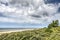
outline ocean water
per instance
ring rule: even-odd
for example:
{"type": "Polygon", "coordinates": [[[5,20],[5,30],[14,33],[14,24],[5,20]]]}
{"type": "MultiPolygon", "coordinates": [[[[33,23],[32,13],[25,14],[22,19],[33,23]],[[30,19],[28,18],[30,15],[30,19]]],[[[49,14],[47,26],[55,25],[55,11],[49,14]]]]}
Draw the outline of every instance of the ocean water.
{"type": "MultiPolygon", "coordinates": [[[[0,32],[4,32],[5,31],[25,30],[25,29],[29,29],[29,28],[0,28],[0,32]]],[[[32,29],[30,28],[30,29],[32,29]]]]}

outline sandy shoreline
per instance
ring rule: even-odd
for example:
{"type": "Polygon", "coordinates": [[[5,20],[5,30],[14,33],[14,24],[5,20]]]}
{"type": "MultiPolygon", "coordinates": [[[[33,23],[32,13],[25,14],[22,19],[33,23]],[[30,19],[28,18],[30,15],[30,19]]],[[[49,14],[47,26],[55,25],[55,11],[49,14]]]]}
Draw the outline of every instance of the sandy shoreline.
{"type": "Polygon", "coordinates": [[[6,33],[17,32],[25,31],[30,30],[35,30],[33,29],[24,29],[20,30],[13,30],[7,31],[9,30],[0,32],[0,35],[6,33]]]}

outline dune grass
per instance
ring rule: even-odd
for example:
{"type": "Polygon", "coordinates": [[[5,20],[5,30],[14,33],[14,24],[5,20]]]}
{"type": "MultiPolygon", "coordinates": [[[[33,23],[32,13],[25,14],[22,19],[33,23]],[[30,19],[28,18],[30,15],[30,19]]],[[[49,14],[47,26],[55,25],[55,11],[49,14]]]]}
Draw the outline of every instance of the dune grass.
{"type": "Polygon", "coordinates": [[[44,28],[33,30],[31,30],[19,32],[6,33],[5,33],[1,35],[0,36],[0,40],[60,40],[60,27],[57,27],[49,29],[53,32],[46,31],[47,29],[48,28],[44,28]]]}

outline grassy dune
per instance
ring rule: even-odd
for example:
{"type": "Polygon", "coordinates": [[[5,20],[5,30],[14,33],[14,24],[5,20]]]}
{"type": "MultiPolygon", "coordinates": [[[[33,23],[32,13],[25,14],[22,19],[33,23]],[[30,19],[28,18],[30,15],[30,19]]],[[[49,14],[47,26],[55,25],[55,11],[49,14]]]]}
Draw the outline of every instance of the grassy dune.
{"type": "Polygon", "coordinates": [[[4,33],[4,34],[0,35],[0,40],[60,40],[60,27],[56,27],[54,28],[52,27],[50,30],[50,31],[47,31],[48,28],[41,28],[41,29],[36,29],[36,30],[27,30],[27,31],[22,31],[22,32],[12,32],[12,33],[4,33]],[[50,32],[51,31],[51,32],[50,32]]]}

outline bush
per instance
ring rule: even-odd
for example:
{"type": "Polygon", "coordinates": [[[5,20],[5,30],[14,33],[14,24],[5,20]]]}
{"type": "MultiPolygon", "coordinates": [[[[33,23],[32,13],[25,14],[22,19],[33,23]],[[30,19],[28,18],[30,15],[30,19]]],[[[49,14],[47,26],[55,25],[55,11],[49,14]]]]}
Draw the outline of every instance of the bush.
{"type": "Polygon", "coordinates": [[[53,21],[50,25],[49,23],[48,28],[57,27],[59,26],[59,22],[60,21],[57,20],[53,21]]]}

